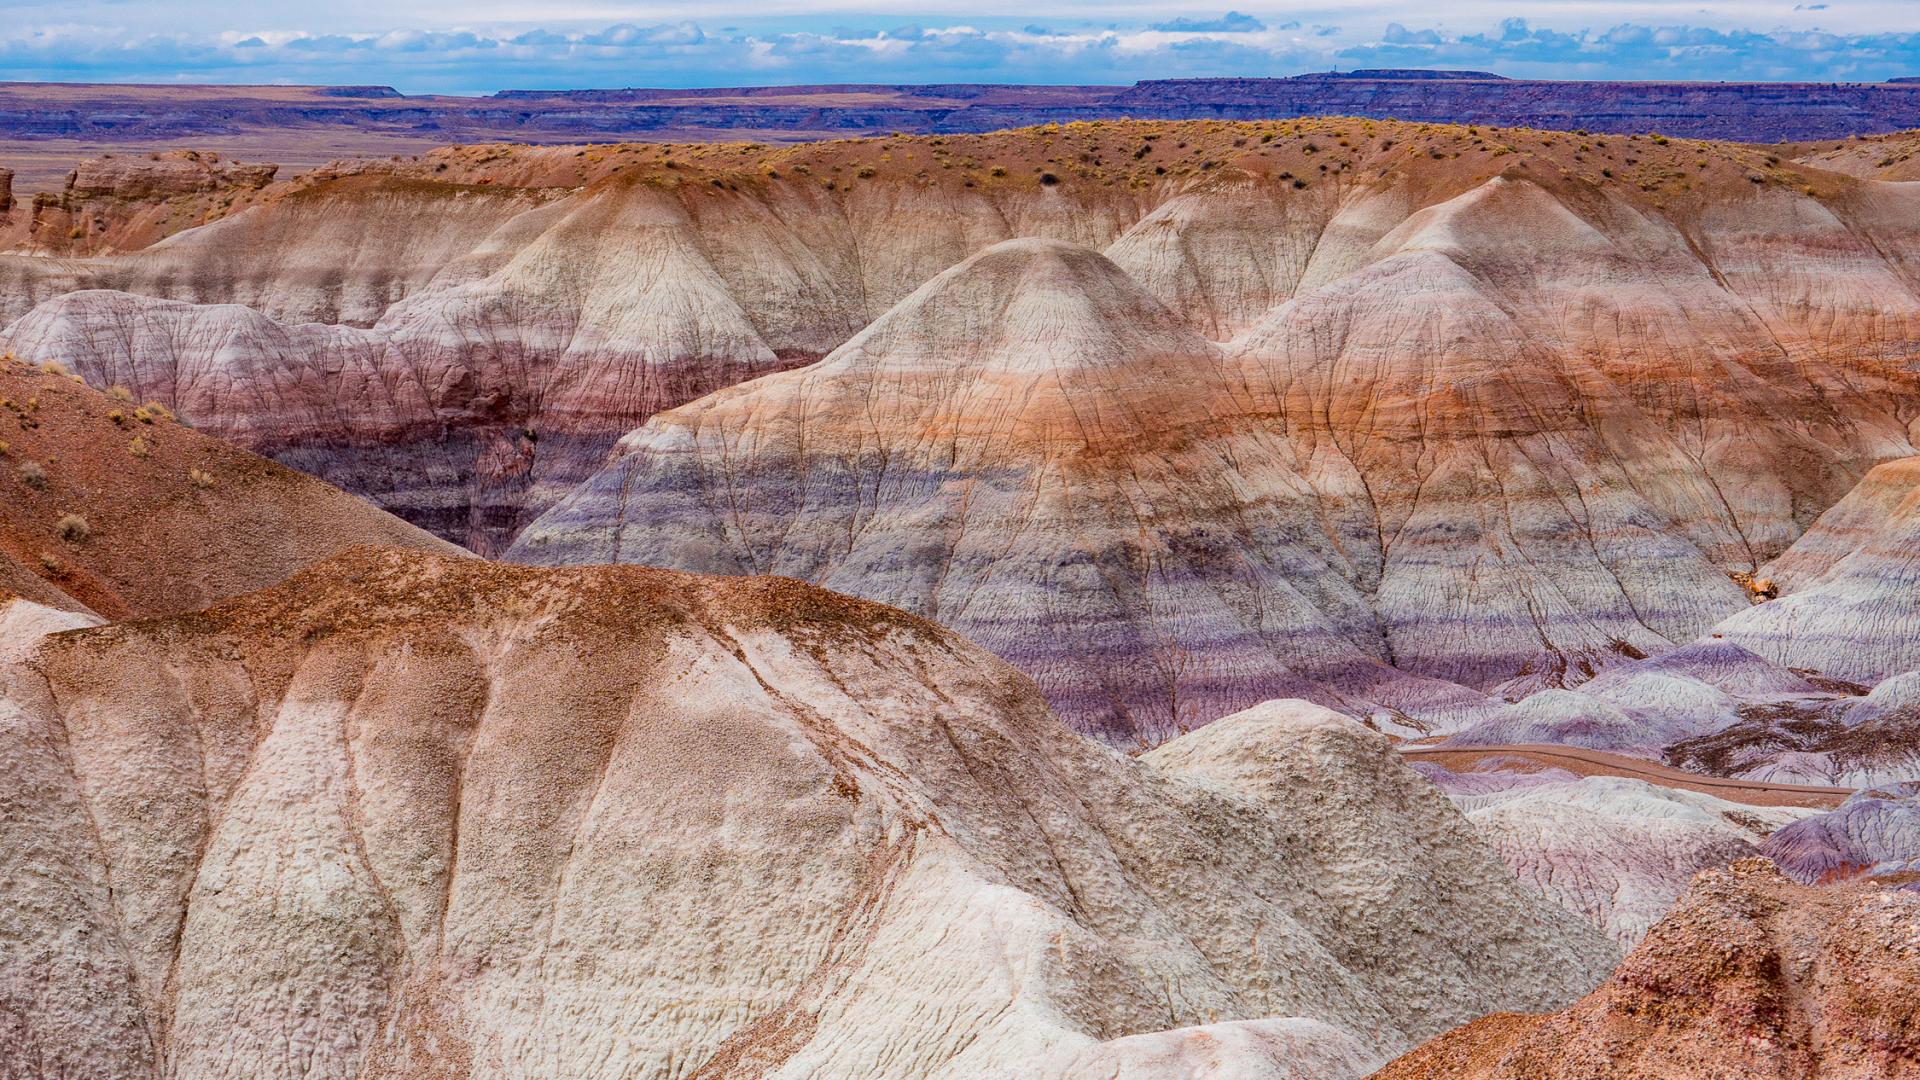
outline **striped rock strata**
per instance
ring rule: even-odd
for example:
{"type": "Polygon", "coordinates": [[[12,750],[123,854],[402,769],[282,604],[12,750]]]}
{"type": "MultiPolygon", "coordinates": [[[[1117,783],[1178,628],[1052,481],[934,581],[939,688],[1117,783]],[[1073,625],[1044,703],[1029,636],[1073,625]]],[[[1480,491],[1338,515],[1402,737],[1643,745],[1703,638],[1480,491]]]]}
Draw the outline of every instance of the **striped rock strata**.
{"type": "MultiPolygon", "coordinates": [[[[730,529],[771,530],[687,556],[703,564],[786,562],[814,580],[862,574],[863,590],[929,615],[955,610],[934,588],[940,555],[981,542],[953,531],[979,523],[911,518],[929,507],[885,463],[985,488],[1029,478],[1036,499],[1070,517],[1089,499],[1091,546],[1063,545],[1057,529],[1012,549],[1002,580],[1032,582],[1036,566],[1059,566],[1059,610],[1024,610],[1040,646],[992,642],[1040,678],[1071,721],[1118,737],[1151,739],[1277,694],[1307,694],[1377,720],[1437,729],[1481,718],[1479,697],[1567,687],[1616,661],[1665,651],[1740,609],[1746,598],[1724,575],[1753,569],[1782,551],[1876,463],[1912,453],[1918,192],[1909,186],[1768,159],[1761,151],[1654,140],[1314,120],[1296,125],[1125,125],[844,143],[767,152],[753,147],[451,149],[422,161],[332,172],[263,191],[257,206],[124,258],[63,265],[59,282],[8,292],[33,299],[86,282],[12,324],[16,342],[366,495],[443,535],[491,554],[600,465],[619,434],[658,409],[792,363],[805,363],[888,325],[901,353],[932,357],[996,323],[1000,309],[946,315],[955,339],[902,340],[900,304],[918,288],[989,246],[1039,236],[1108,257],[1083,284],[1127,299],[1115,306],[1051,286],[1066,311],[1125,312],[1109,343],[1172,346],[1158,390],[1068,379],[1046,396],[1076,427],[949,462],[916,431],[915,399],[888,400],[889,375],[848,379],[837,360],[807,378],[825,398],[795,403],[789,381],[692,406],[759,461],[818,464],[804,445],[840,447],[805,504],[782,508],[795,482],[788,467],[742,474],[746,451],[696,447],[708,477],[698,512],[730,529]],[[859,537],[891,534],[927,562],[908,570],[857,570],[859,537]],[[1048,652],[1083,636],[1094,668],[1048,652]]],[[[579,501],[519,552],[547,562],[589,557],[619,528],[604,475],[591,483],[599,521],[579,501]]],[[[1030,407],[989,397],[949,404],[989,427],[1030,407]]],[[[1044,348],[1053,314],[1005,328],[1007,341],[1044,348]]]]}
{"type": "MultiPolygon", "coordinates": [[[[1507,695],[1576,683],[1604,665],[1673,648],[1747,603],[1721,568],[1790,541],[1806,508],[1840,496],[1794,490],[1819,480],[1788,461],[1824,455],[1840,478],[1868,445],[1905,446],[1904,428],[1864,395],[1843,416],[1800,373],[1770,368],[1735,379],[1678,373],[1698,425],[1673,429],[1679,385],[1651,393],[1646,360],[1545,341],[1547,314],[1598,288],[1587,276],[1669,236],[1634,218],[1618,241],[1577,217],[1554,186],[1504,177],[1410,219],[1373,243],[1365,264],[1280,307],[1225,347],[1203,339],[1110,259],[1063,241],[1001,243],[930,282],[819,364],[716,394],[655,418],[623,441],[614,462],[523,533],[509,557],[543,563],[621,560],[715,572],[789,574],[898,605],[952,624],[1030,671],[1071,722],[1120,741],[1179,730],[1275,693],[1304,694],[1382,721],[1440,730],[1487,716],[1489,702],[1449,684],[1507,695]],[[1572,246],[1557,280],[1496,262],[1496,236],[1535,232],[1528,250],[1572,246]],[[1810,410],[1824,418],[1814,429],[1770,432],[1733,416],[1810,410]]],[[[1674,286],[1738,324],[1721,287],[1705,279],[1674,286]]]]}

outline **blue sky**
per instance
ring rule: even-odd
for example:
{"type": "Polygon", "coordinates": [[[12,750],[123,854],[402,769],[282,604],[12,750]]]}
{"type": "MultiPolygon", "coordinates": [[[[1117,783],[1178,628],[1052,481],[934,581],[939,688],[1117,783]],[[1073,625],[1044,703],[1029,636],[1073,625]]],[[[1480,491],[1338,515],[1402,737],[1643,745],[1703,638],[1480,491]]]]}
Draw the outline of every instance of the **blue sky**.
{"type": "Polygon", "coordinates": [[[1045,6],[997,0],[950,8],[920,8],[896,2],[738,4],[730,0],[636,4],[602,0],[273,3],[178,0],[74,0],[56,5],[0,0],[0,78],[86,81],[379,83],[409,92],[480,93],[503,88],[742,85],[812,82],[968,82],[1122,83],[1157,77],[1282,74],[1373,66],[1469,67],[1520,77],[1843,81],[1920,73],[1920,0],[1831,0],[1820,2],[1679,3],[1656,0],[1469,0],[1445,5],[1398,0],[1303,5],[1056,2],[1045,6]]]}

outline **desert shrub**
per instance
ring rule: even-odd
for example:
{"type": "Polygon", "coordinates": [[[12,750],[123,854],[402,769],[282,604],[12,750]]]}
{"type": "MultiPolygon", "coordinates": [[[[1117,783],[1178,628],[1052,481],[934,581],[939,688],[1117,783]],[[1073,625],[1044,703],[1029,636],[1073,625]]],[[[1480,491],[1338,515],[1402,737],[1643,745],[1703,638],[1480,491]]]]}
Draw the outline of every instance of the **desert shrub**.
{"type": "Polygon", "coordinates": [[[142,459],[149,457],[152,451],[151,445],[142,437],[138,436],[129,444],[128,451],[132,456],[142,459]]]}
{"type": "Polygon", "coordinates": [[[85,542],[91,535],[90,525],[85,518],[75,514],[67,514],[60,519],[56,526],[56,533],[64,541],[77,544],[85,542]]]}
{"type": "Polygon", "coordinates": [[[114,385],[107,390],[108,395],[117,400],[130,403],[134,401],[134,396],[131,390],[123,385],[114,385]]]}
{"type": "Polygon", "coordinates": [[[197,488],[206,489],[214,487],[217,481],[213,474],[196,467],[189,470],[188,476],[191,483],[197,488]]]}
{"type": "Polygon", "coordinates": [[[122,425],[126,420],[126,415],[123,410],[115,409],[108,412],[107,417],[114,425],[122,425]]]}
{"type": "Polygon", "coordinates": [[[61,560],[51,553],[43,552],[38,556],[45,571],[52,576],[58,577],[66,575],[66,569],[61,560]]]}
{"type": "Polygon", "coordinates": [[[38,463],[29,461],[21,464],[17,469],[17,473],[21,481],[31,488],[38,490],[44,489],[47,483],[47,475],[44,468],[38,463]]]}

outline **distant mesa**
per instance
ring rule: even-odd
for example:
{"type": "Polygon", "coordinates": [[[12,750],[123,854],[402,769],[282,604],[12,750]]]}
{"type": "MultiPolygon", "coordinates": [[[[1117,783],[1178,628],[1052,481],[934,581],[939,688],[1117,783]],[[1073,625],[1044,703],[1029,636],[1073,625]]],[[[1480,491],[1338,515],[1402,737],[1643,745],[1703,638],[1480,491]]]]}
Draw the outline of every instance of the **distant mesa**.
{"type": "Polygon", "coordinates": [[[1401,81],[1509,81],[1504,75],[1483,71],[1435,69],[1356,69],[1345,72],[1335,71],[1307,73],[1291,77],[1295,79],[1343,79],[1401,81]]]}
{"type": "Polygon", "coordinates": [[[406,96],[391,86],[356,85],[323,87],[317,88],[319,96],[345,98],[400,98],[406,96]]]}

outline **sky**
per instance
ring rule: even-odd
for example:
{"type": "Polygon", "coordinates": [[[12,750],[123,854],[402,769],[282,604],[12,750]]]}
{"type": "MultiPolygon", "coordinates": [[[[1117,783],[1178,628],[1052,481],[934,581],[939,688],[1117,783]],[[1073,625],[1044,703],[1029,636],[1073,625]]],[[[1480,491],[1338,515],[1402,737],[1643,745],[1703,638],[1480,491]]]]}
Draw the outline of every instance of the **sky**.
{"type": "Polygon", "coordinates": [[[410,93],[487,93],[495,90],[639,86],[683,87],[836,82],[932,82],[1123,83],[1165,77],[1273,75],[1364,67],[1468,68],[1530,78],[1854,81],[1920,73],[1920,0],[1751,0],[1742,3],[1654,0],[1457,0],[1362,0],[1283,5],[1056,1],[1045,5],[999,0],[936,8],[891,0],[630,3],[617,0],[430,0],[426,2],[202,0],[0,0],[0,79],[66,81],[379,84],[410,93]]]}

